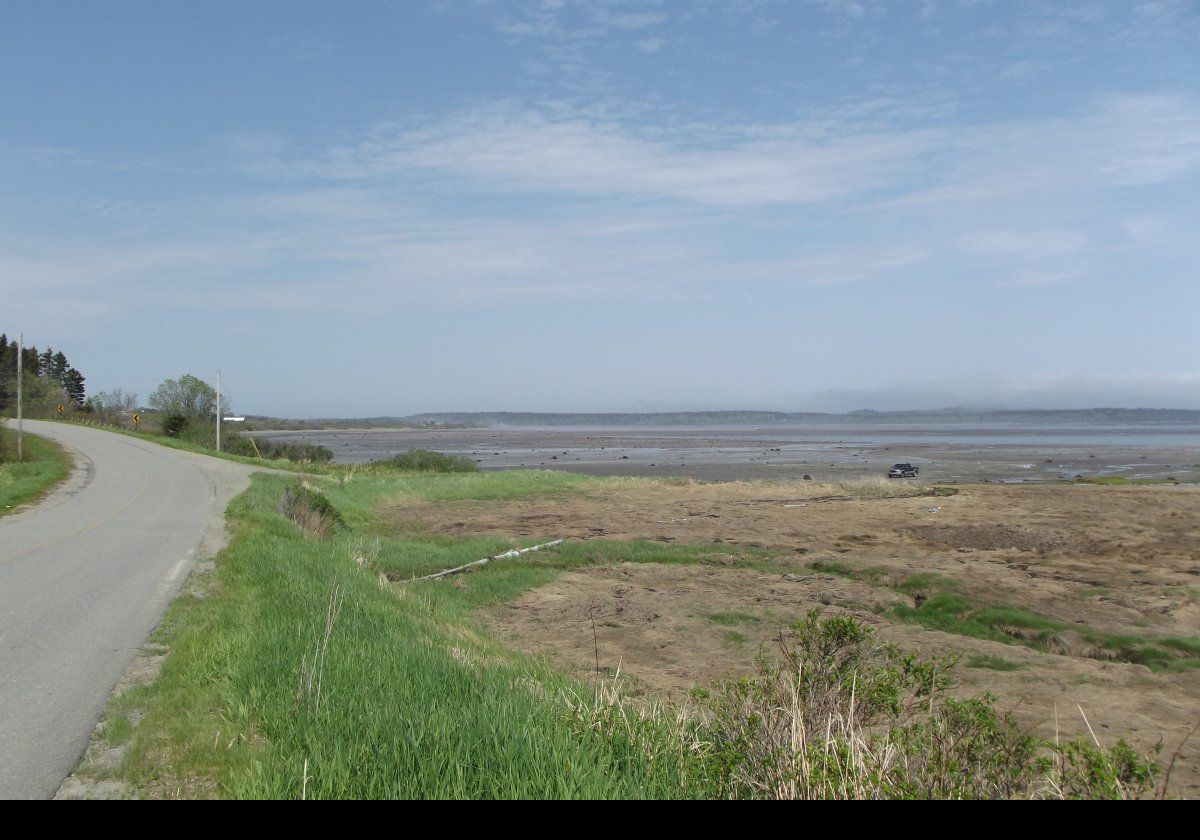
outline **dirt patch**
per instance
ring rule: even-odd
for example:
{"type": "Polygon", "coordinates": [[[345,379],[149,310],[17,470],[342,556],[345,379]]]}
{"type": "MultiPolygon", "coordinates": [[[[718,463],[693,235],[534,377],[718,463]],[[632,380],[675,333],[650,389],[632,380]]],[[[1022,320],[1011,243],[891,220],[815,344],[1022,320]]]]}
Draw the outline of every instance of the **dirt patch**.
{"type": "MultiPolygon", "coordinates": [[[[1123,738],[1144,751],[1163,743],[1173,750],[1200,714],[1200,674],[1154,674],[1144,667],[1039,652],[1012,645],[951,635],[891,622],[876,613],[902,596],[858,582],[822,574],[793,579],[750,571],[653,564],[624,564],[565,573],[553,582],[489,612],[484,619],[515,647],[543,657],[583,679],[609,679],[618,673],[631,691],[681,699],[695,687],[709,687],[714,680],[750,672],[756,655],[773,656],[780,630],[816,607],[828,614],[851,614],[875,628],[881,638],[926,655],[960,657],[956,674],[962,695],[994,694],[1002,709],[1011,710],[1046,737],[1088,736],[1084,713],[1105,746],[1123,738]]],[[[1171,784],[1174,796],[1200,796],[1200,752],[1190,743],[1179,759],[1171,784]]]]}
{"type": "Polygon", "coordinates": [[[807,610],[817,606],[873,612],[907,598],[865,584],[828,575],[785,576],[744,570],[628,563],[610,567],[590,568],[560,576],[557,580],[495,610],[495,624],[534,648],[583,673],[623,673],[647,687],[675,695],[721,676],[743,673],[760,646],[775,638],[782,627],[804,616],[807,610]]]}
{"type": "Polygon", "coordinates": [[[1010,549],[1044,554],[1070,546],[1073,542],[1070,535],[1044,529],[1023,528],[1001,525],[929,526],[913,528],[912,535],[929,542],[956,548],[991,550],[1010,549]]]}

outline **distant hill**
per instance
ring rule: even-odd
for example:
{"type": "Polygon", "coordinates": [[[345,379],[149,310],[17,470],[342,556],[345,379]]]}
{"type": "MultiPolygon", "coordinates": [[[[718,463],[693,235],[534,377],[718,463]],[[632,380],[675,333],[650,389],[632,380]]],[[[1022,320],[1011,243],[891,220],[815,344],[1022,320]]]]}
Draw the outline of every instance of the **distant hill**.
{"type": "Polygon", "coordinates": [[[319,418],[297,419],[282,418],[259,415],[245,415],[245,427],[248,431],[313,430],[365,428],[451,428],[480,427],[482,423],[443,423],[427,420],[414,420],[398,417],[344,418],[319,418]]]}
{"type": "Polygon", "coordinates": [[[884,411],[862,410],[844,413],[744,411],[657,412],[647,413],[454,412],[417,414],[401,417],[380,417],[355,420],[302,421],[304,426],[312,428],[323,422],[334,425],[387,426],[532,426],[557,427],[738,426],[859,424],[872,425],[917,423],[1054,423],[1103,424],[1200,423],[1200,410],[1136,408],[1102,408],[1067,410],[978,410],[952,407],[943,409],[914,411],[884,411]]]}

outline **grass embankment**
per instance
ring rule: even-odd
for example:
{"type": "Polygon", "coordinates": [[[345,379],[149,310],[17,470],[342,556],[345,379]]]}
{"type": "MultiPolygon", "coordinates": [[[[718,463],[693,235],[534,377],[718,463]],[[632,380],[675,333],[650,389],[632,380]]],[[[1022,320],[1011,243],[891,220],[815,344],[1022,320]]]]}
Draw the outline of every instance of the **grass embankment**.
{"type": "Polygon", "coordinates": [[[0,516],[13,512],[20,506],[35,500],[68,476],[71,466],[71,458],[63,448],[49,439],[25,433],[24,438],[24,460],[16,461],[16,445],[15,434],[0,427],[0,451],[13,460],[0,460],[0,516]]]}
{"type": "MultiPolygon", "coordinates": [[[[471,617],[474,607],[509,598],[555,574],[539,562],[497,567],[454,583],[411,584],[400,590],[381,585],[376,571],[406,577],[468,562],[510,547],[504,539],[389,540],[338,527],[327,540],[311,538],[279,510],[288,478],[256,475],[252,488],[228,510],[235,536],[220,560],[207,598],[185,596],[173,606],[156,638],[173,649],[157,684],[130,691],[112,706],[108,727],[131,740],[121,773],[141,790],[166,794],[266,797],[638,797],[702,795],[711,791],[691,785],[677,755],[650,756],[630,738],[580,730],[567,699],[584,690],[565,678],[484,640],[471,617]],[[130,719],[145,714],[135,730],[130,719]]],[[[393,477],[391,490],[432,498],[494,498],[525,492],[534,476],[512,474],[393,477]]],[[[362,521],[386,482],[369,474],[327,488],[329,497],[351,525],[362,521]]]]}
{"type": "MultiPolygon", "coordinates": [[[[384,500],[496,499],[577,491],[601,480],[558,473],[520,472],[401,476],[377,467],[347,471],[304,490],[288,477],[260,475],[228,511],[234,537],[210,575],[194,579],[154,637],[171,650],[158,681],[119,696],[105,717],[105,737],[125,750],[113,773],[143,795],[307,798],[416,797],[633,798],[666,797],[1128,796],[1148,791],[1154,769],[1123,747],[1104,752],[1078,743],[1055,748],[1020,731],[985,700],[964,703],[943,697],[944,675],[939,667],[872,644],[870,631],[847,618],[796,622],[783,665],[763,664],[757,676],[715,687],[700,714],[627,701],[610,688],[592,689],[488,639],[475,618],[477,608],[507,600],[552,578],[562,569],[589,563],[639,561],[700,563],[731,548],[591,541],[437,582],[410,579],[514,547],[506,540],[397,532],[372,514],[384,500]],[[789,733],[806,732],[805,715],[814,727],[800,744],[789,733]]],[[[747,617],[729,612],[715,619],[735,626],[747,617]]]]}

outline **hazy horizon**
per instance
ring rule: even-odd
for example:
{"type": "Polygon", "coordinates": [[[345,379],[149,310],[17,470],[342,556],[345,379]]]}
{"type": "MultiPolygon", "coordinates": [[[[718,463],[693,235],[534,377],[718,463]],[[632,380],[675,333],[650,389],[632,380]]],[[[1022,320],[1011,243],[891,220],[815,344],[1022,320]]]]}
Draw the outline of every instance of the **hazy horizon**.
{"type": "MultiPolygon", "coordinates": [[[[499,400],[492,404],[465,393],[461,398],[401,411],[369,410],[348,414],[269,414],[297,419],[393,417],[438,413],[633,413],[734,411],[822,412],[845,413],[860,410],[889,411],[929,411],[954,408],[979,411],[1016,410],[1155,409],[1200,410],[1200,377],[1195,381],[1052,381],[1022,386],[981,379],[965,388],[963,383],[933,383],[899,384],[893,387],[867,390],[832,390],[820,393],[770,399],[686,400],[615,400],[610,403],[590,401],[581,393],[575,407],[565,407],[552,401],[523,403],[499,400]]],[[[247,409],[241,413],[268,414],[247,409]]]]}
{"type": "Polygon", "coordinates": [[[1073,408],[1050,408],[1034,405],[1011,406],[953,404],[930,408],[889,408],[883,409],[867,406],[850,409],[798,409],[740,406],[717,408],[691,407],[665,408],[635,408],[622,410],[569,411],[506,409],[426,410],[402,414],[381,413],[362,415],[314,415],[290,417],[276,415],[250,414],[245,416],[265,417],[303,421],[324,420],[360,420],[401,419],[442,415],[498,415],[503,414],[526,415],[584,416],[594,415],[717,414],[731,413],[740,414],[770,413],[775,414],[811,414],[849,416],[858,413],[892,414],[957,412],[986,414],[1003,412],[1030,413],[1040,412],[1051,413],[1057,412],[1134,411],[1145,412],[1168,411],[1200,412],[1200,409],[1143,405],[1130,406],[1110,405],[1085,406],[1073,408]]]}
{"type": "Polygon", "coordinates": [[[190,372],[213,382],[217,368],[236,412],[294,417],[362,417],[440,411],[892,410],[966,405],[1061,408],[1107,406],[1200,407],[1200,281],[1200,3],[1196,0],[997,2],[981,0],[748,0],[739,3],[542,0],[420,4],[61,2],[7,4],[0,34],[4,123],[0,136],[0,331],[65,351],[93,393],[119,387],[146,396],[163,379],[190,372]]]}

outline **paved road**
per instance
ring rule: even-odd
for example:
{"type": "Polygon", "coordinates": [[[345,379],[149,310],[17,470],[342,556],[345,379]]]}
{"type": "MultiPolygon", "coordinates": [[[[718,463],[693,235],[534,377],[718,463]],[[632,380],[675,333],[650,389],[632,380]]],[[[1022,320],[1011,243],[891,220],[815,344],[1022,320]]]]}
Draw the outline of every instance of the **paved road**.
{"type": "Polygon", "coordinates": [[[66,424],[26,422],[26,430],[55,439],[75,451],[77,466],[70,479],[47,499],[30,509],[0,518],[0,798],[50,798],[81,757],[109,695],[185,580],[195,557],[219,546],[223,533],[223,510],[228,500],[247,485],[251,467],[176,451],[125,436],[66,424]]]}

